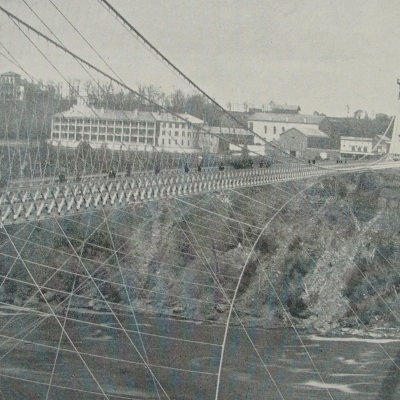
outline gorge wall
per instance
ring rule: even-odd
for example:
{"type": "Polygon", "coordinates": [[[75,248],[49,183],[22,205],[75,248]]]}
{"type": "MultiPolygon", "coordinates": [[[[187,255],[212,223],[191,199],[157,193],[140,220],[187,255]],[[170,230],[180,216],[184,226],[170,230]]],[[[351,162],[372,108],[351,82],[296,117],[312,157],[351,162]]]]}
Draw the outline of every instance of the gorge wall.
{"type": "Polygon", "coordinates": [[[400,307],[399,235],[400,231],[400,173],[391,171],[345,175],[315,180],[207,194],[191,198],[155,202],[113,211],[109,213],[94,211],[86,214],[9,227],[2,234],[2,248],[0,262],[0,301],[5,304],[44,310],[63,310],[67,305],[72,290],[71,307],[88,307],[98,311],[131,308],[145,312],[192,319],[225,321],[228,315],[229,301],[237,289],[233,322],[239,317],[246,322],[266,327],[295,326],[326,332],[363,331],[397,326],[400,307]]]}

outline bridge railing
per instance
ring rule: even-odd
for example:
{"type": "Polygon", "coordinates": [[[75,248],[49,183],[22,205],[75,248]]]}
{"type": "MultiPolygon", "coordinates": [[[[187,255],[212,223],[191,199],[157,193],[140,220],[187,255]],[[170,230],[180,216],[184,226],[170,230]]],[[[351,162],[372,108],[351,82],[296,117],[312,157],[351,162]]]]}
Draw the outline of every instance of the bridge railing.
{"type": "Polygon", "coordinates": [[[191,173],[178,172],[158,174],[138,173],[128,177],[117,174],[115,178],[104,174],[96,175],[84,180],[60,183],[54,180],[44,180],[41,185],[31,185],[27,187],[8,188],[0,192],[0,224],[8,224],[25,220],[31,220],[45,218],[51,215],[60,215],[78,213],[94,207],[119,206],[180,196],[186,196],[203,192],[226,189],[256,186],[346,172],[367,168],[369,163],[352,165],[339,164],[337,168],[321,168],[314,165],[304,165],[274,166],[270,168],[259,168],[244,170],[229,169],[221,171],[217,169],[209,169],[199,173],[195,171],[191,173]]]}

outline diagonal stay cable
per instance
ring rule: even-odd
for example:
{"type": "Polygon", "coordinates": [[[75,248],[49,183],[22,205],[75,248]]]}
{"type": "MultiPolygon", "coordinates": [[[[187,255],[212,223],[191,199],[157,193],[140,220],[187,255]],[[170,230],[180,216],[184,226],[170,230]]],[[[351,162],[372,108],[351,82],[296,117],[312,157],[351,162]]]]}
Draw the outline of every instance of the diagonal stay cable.
{"type": "MultiPolygon", "coordinates": [[[[276,382],[265,363],[250,337],[241,319],[234,309],[233,311],[237,318],[247,337],[255,350],[257,355],[263,366],[267,372],[275,387],[281,398],[284,400],[284,397],[279,388],[276,382]]],[[[231,300],[227,295],[224,288],[223,288],[205,255],[201,249],[201,251],[205,260],[205,263],[202,259],[203,264],[210,270],[212,278],[221,292],[227,302],[232,309],[233,305],[234,298],[231,300]]],[[[197,241],[195,236],[191,230],[191,233],[195,240],[197,241]]],[[[224,344],[223,342],[221,352],[222,357],[222,353],[224,344]]],[[[185,218],[181,210],[182,218],[185,218]]],[[[218,372],[218,377],[220,376],[220,372],[218,372]]]]}
{"type": "MultiPolygon", "coordinates": [[[[263,234],[270,224],[279,213],[292,201],[304,191],[310,187],[314,185],[314,182],[296,195],[292,196],[288,201],[281,206],[281,207],[267,223],[261,231],[257,239],[254,243],[250,252],[242,269],[236,288],[230,307],[223,340],[220,361],[215,396],[215,400],[218,400],[221,378],[222,368],[229,326],[230,320],[232,315],[234,302],[237,296],[238,290],[243,277],[244,273],[256,246],[259,240],[263,234]]],[[[318,375],[322,382],[324,381],[311,356],[305,347],[303,342],[295,326],[293,326],[299,339],[306,351],[318,375]]],[[[333,398],[328,387],[326,390],[332,400],[333,398]]],[[[283,305],[279,297],[278,298],[283,308],[283,305]]],[[[272,288],[274,286],[271,284],[272,288]]]]}
{"type": "Polygon", "coordinates": [[[110,13],[114,14],[116,18],[124,28],[128,30],[135,38],[139,40],[152,52],[175,71],[184,81],[188,83],[211,102],[215,106],[225,114],[227,114],[230,118],[247,131],[249,131],[255,136],[256,136],[273,149],[279,151],[287,157],[291,157],[284,152],[279,146],[272,142],[265,141],[267,140],[252,130],[245,124],[229,112],[197,85],[173,63],[165,56],[141,34],[137,29],[133,27],[127,19],[120,13],[106,0],[98,0],[110,13]]]}
{"type": "MultiPolygon", "coordinates": [[[[64,328],[62,324],[52,308],[45,297],[43,292],[32,275],[21,256],[21,260],[33,283],[34,283],[45,302],[51,313],[62,330],[65,336],[70,343],[73,348],[92,378],[96,384],[99,388],[103,396],[108,399],[109,398],[96,378],[83,358],[70,337],[64,328]]],[[[15,246],[11,238],[9,237],[10,242],[14,248],[17,253],[19,254],[18,250],[15,246]]],[[[7,229],[3,228],[7,236],[8,236],[7,229]]]]}
{"type": "MultiPolygon", "coordinates": [[[[7,15],[24,35],[34,46],[61,76],[63,75],[58,70],[43,53],[32,41],[22,29],[19,25],[22,25],[40,37],[44,39],[49,43],[68,54],[83,65],[87,66],[108,79],[113,82],[132,93],[139,98],[173,115],[179,119],[187,123],[191,123],[188,119],[177,113],[171,112],[165,107],[150,99],[131,88],[119,80],[106,73],[97,67],[77,55],[67,48],[59,44],[30,25],[0,6],[0,10],[7,15]]],[[[227,139],[209,130],[200,127],[200,131],[212,135],[219,139],[231,143],[227,139]]],[[[241,145],[236,145],[244,150],[245,147],[241,145]]],[[[252,150],[248,150],[250,152],[259,155],[252,150]]],[[[63,77],[64,80],[68,81],[63,77]]]]}
{"type": "MultiPolygon", "coordinates": [[[[118,255],[115,246],[114,241],[112,237],[113,236],[111,231],[107,220],[110,216],[106,216],[103,208],[103,213],[112,245],[115,257],[117,261],[118,266],[120,275],[122,279],[122,284],[125,290],[125,293],[127,297],[131,310],[138,333],[143,350],[145,360],[148,366],[149,365],[149,361],[146,349],[143,340],[138,322],[136,316],[136,314],[132,305],[132,301],[128,292],[124,274],[121,268],[118,255]]],[[[159,392],[158,385],[153,374],[151,375],[159,399],[161,398],[159,392]]]]}
{"type": "MultiPolygon", "coordinates": [[[[63,337],[63,331],[61,331],[56,352],[55,358],[50,378],[48,389],[46,395],[46,400],[48,399],[50,391],[51,386],[52,388],[52,383],[54,375],[60,350],[63,337]]],[[[65,329],[65,326],[67,319],[71,303],[72,297],[70,295],[67,307],[63,324],[63,329],[65,329]]],[[[76,282],[76,275],[73,282],[72,290],[73,292],[76,282]]]]}
{"type": "MultiPolygon", "coordinates": [[[[263,366],[276,389],[282,399],[284,399],[283,393],[281,391],[277,383],[265,362],[264,361],[254,342],[251,338],[249,333],[241,319],[237,313],[235,309],[233,309],[233,311],[240,324],[242,329],[254,350],[261,363],[263,366]]],[[[250,242],[245,232],[244,231],[244,235],[247,239],[250,245],[250,242]]],[[[231,208],[233,213],[235,214],[235,212],[232,208],[232,206],[228,203],[229,207],[231,208]]],[[[227,223],[227,221],[224,221],[225,225],[227,225],[228,229],[230,229],[230,228],[227,223]]]]}
{"type": "MultiPolygon", "coordinates": [[[[151,375],[159,385],[165,395],[169,400],[169,397],[165,390],[154,374],[152,370],[148,365],[135,344],[133,342],[131,338],[123,326],[120,320],[112,308],[109,303],[105,298],[103,294],[83,262],[80,258],[79,261],[82,266],[92,282],[95,286],[102,299],[108,306],[115,319],[123,330],[126,336],[139,356],[147,367],[151,375]]],[[[68,242],[72,250],[76,253],[76,252],[71,242],[67,239],[68,242]]],[[[65,234],[64,230],[60,225],[56,219],[56,221],[60,230],[65,234]]]]}
{"type": "MultiPolygon", "coordinates": [[[[19,377],[14,376],[3,373],[0,373],[0,377],[11,379],[22,382],[26,382],[32,384],[43,385],[47,385],[47,383],[42,382],[31,379],[19,377]]],[[[98,396],[99,394],[100,393],[76,388],[70,387],[72,386],[53,385],[54,388],[71,391],[74,392],[98,396]]],[[[115,398],[116,400],[123,399],[132,400],[131,396],[128,397],[120,395],[114,395],[110,394],[107,398],[115,398]]]]}
{"type": "MultiPolygon", "coordinates": [[[[73,255],[69,253],[68,252],[69,256],[56,270],[45,282],[44,284],[48,283],[63,267],[73,256],[73,255]]],[[[36,296],[39,291],[36,291],[26,302],[28,303],[36,296]]],[[[0,333],[11,321],[12,323],[12,319],[11,318],[4,326],[0,328],[0,333]]],[[[101,225],[100,223],[99,225],[92,233],[87,240],[92,236],[101,225]]],[[[8,234],[8,237],[11,238],[13,237],[12,235],[8,234]]],[[[35,245],[37,245],[37,243],[33,242],[29,242],[35,245]]],[[[37,228],[36,226],[35,228],[32,232],[36,230],[37,228]]],[[[18,238],[14,237],[14,238],[20,240],[22,239],[18,238]]],[[[84,245],[85,241],[84,242],[83,240],[82,245],[84,245]]],[[[102,266],[100,264],[99,268],[102,266]]],[[[30,240],[26,240],[27,242],[30,240]]],[[[47,248],[51,249],[50,247],[47,248]]]]}

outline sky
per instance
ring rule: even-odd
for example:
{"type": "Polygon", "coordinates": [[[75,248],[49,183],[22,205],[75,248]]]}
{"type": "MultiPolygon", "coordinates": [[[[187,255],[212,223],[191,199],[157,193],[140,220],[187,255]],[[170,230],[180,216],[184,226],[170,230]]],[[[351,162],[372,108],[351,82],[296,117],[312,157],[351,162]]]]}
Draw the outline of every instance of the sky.
{"type": "MultiPolygon", "coordinates": [[[[353,115],[356,110],[365,110],[372,117],[377,113],[395,114],[398,108],[398,86],[395,81],[400,75],[400,3],[386,0],[295,0],[108,0],[131,24],[194,82],[223,106],[230,102],[236,110],[242,110],[244,102],[253,107],[267,106],[270,101],[299,105],[303,113],[318,112],[333,116],[353,115]]],[[[49,36],[53,34],[69,49],[113,76],[117,76],[135,90],[139,83],[160,86],[164,92],[180,89],[193,94],[193,89],[188,86],[141,44],[97,0],[0,0],[0,5],[49,36]],[[104,63],[71,27],[52,4],[56,5],[108,64],[104,63]],[[45,22],[47,28],[29,8],[27,4],[45,22]]],[[[0,13],[0,72],[15,71],[26,77],[28,73],[37,79],[59,82],[75,78],[83,80],[103,78],[83,69],[77,62],[25,30],[28,39],[5,14],[0,13]]]]}

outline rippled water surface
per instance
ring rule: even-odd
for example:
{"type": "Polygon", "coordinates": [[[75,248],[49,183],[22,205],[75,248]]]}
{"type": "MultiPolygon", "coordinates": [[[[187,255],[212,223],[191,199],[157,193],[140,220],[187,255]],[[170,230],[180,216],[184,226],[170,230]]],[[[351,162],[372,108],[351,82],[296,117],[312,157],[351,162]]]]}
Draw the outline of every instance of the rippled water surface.
{"type": "MultiPolygon", "coordinates": [[[[8,323],[16,310],[4,308],[0,316],[0,383],[1,399],[113,399],[214,399],[224,327],[220,325],[141,315],[135,323],[129,315],[118,315],[120,324],[125,330],[119,328],[110,314],[73,309],[65,323],[65,333],[61,334],[61,327],[54,318],[39,319],[38,314],[25,312],[8,323]],[[150,368],[163,389],[156,391],[154,379],[149,372],[150,368]],[[144,366],[143,356],[149,367],[144,366]]],[[[220,384],[219,399],[400,399],[398,364],[400,367],[400,341],[387,339],[326,338],[298,333],[291,329],[271,330],[248,328],[253,345],[241,328],[233,325],[229,331],[220,384]]]]}

